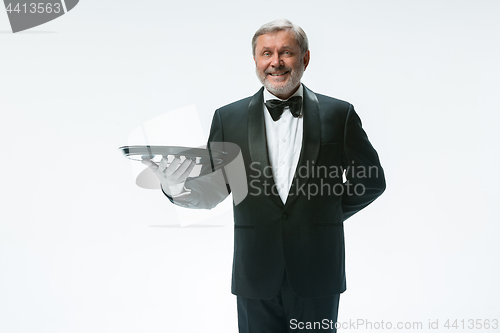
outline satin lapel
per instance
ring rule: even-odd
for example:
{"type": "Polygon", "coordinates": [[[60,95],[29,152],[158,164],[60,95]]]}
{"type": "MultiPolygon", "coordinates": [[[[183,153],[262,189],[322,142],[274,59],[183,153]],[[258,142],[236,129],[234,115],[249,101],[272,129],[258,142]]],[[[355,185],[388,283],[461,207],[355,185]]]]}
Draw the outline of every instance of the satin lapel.
{"type": "Polygon", "coordinates": [[[263,111],[264,104],[263,99],[263,86],[252,98],[248,107],[248,141],[249,151],[251,158],[251,168],[260,170],[260,182],[262,187],[266,181],[268,186],[266,193],[269,193],[272,198],[280,205],[283,206],[283,203],[278,195],[274,194],[275,184],[272,175],[272,171],[269,160],[265,127],[265,123],[263,111]],[[271,175],[271,177],[267,177],[264,175],[271,175]]]}
{"type": "Polygon", "coordinates": [[[307,196],[307,183],[309,179],[308,176],[315,165],[319,152],[321,137],[321,126],[319,110],[319,103],[315,94],[304,85],[303,116],[303,138],[301,151],[297,167],[288,197],[285,205],[285,209],[295,201],[295,199],[305,191],[307,196]],[[303,191],[299,190],[300,187],[303,191]]]}

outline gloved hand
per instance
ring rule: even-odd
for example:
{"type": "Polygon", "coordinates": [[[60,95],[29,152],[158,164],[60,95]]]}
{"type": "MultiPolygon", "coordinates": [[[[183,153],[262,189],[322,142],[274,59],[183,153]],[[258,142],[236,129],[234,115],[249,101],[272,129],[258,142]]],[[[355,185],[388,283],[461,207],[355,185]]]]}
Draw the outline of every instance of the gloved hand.
{"type": "Polygon", "coordinates": [[[192,159],[186,158],[181,164],[181,159],[177,155],[169,166],[168,163],[168,157],[164,156],[158,165],[156,163],[148,159],[143,159],[141,162],[146,165],[156,174],[160,181],[163,191],[168,195],[174,197],[185,192],[184,185],[186,180],[196,164],[192,159]]]}

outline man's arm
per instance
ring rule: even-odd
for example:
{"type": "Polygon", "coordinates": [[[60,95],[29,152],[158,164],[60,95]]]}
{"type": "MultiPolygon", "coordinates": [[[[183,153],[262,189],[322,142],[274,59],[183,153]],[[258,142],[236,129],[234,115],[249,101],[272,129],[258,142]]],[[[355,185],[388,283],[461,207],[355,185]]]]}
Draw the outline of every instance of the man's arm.
{"type": "Polygon", "coordinates": [[[370,143],[366,134],[362,127],[362,124],[352,105],[350,104],[346,119],[344,133],[344,162],[347,180],[342,198],[343,220],[345,220],[368,205],[384,192],[386,186],[384,173],[379,160],[378,154],[370,143]]]}
{"type": "MultiPolygon", "coordinates": [[[[186,160],[182,163],[172,163],[171,165],[162,167],[163,159],[158,169],[161,169],[155,172],[160,180],[163,192],[171,202],[182,207],[198,209],[209,209],[213,208],[227,197],[230,192],[229,188],[226,184],[226,177],[223,169],[215,170],[211,161],[206,161],[198,177],[188,178],[190,172],[194,166],[193,161],[186,160]]],[[[207,149],[219,149],[224,148],[218,143],[223,143],[223,135],[221,121],[218,111],[216,111],[212,123],[207,149]],[[214,144],[210,145],[215,142],[218,144],[214,144]]],[[[149,166],[155,171],[155,166],[149,166]]]]}

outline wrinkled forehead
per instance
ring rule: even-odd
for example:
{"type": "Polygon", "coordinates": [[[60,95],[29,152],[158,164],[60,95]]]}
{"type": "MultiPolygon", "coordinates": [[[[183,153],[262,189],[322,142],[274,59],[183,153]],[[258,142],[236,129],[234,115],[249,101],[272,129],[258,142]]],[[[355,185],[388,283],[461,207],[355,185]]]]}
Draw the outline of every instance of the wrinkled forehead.
{"type": "Polygon", "coordinates": [[[269,47],[276,47],[274,46],[293,48],[301,48],[295,34],[292,30],[285,29],[283,30],[275,31],[266,33],[259,36],[256,41],[256,48],[269,47]]]}

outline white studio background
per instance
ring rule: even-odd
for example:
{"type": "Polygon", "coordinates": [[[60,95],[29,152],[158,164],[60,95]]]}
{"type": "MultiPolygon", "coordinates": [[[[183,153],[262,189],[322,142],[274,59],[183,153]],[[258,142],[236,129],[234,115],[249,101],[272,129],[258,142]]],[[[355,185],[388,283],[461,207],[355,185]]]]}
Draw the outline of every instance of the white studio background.
{"type": "MultiPolygon", "coordinates": [[[[500,319],[498,253],[499,215],[498,138],[500,74],[500,2],[496,1],[255,1],[247,2],[82,0],[68,15],[22,33],[11,34],[6,12],[0,10],[0,138],[2,143],[0,233],[0,332],[94,332],[219,332],[237,332],[236,299],[230,292],[232,249],[232,214],[228,212],[182,229],[172,206],[160,192],[136,187],[129,163],[116,149],[127,144],[129,134],[144,121],[189,105],[196,105],[206,138],[215,108],[252,94],[261,86],[254,74],[250,43],[253,32],[262,24],[283,16],[302,26],[310,38],[311,62],[302,81],[314,91],[349,101],[354,105],[385,169],[388,189],[375,203],[345,223],[348,291],[341,296],[339,321],[422,322],[426,332],[428,320],[465,319],[500,319]]],[[[190,132],[190,118],[178,126],[190,132]]]]}

